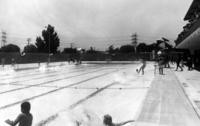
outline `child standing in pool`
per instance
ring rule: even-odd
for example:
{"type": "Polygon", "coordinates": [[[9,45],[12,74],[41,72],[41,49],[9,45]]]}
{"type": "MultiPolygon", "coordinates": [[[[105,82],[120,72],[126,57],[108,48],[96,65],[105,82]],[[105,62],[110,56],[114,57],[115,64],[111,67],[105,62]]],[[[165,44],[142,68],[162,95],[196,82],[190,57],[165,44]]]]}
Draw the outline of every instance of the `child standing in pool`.
{"type": "Polygon", "coordinates": [[[32,124],[32,122],[33,118],[31,112],[30,114],[30,110],[31,106],[29,102],[23,102],[21,105],[21,112],[23,112],[19,114],[17,118],[13,121],[12,121],[8,119],[5,121],[6,123],[12,126],[14,126],[18,124],[20,124],[17,126],[31,126],[32,124]]]}
{"type": "Polygon", "coordinates": [[[121,126],[131,122],[134,122],[134,120],[130,120],[120,123],[113,123],[112,121],[112,117],[111,116],[107,114],[108,115],[104,115],[103,122],[104,126],[121,126]]]}

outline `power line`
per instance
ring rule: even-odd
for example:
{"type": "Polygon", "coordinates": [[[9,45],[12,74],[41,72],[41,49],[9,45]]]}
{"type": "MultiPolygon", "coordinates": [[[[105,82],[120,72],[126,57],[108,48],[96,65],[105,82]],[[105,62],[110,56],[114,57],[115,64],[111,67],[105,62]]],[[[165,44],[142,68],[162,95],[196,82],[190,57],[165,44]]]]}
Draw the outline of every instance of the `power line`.
{"type": "MultiPolygon", "coordinates": [[[[73,39],[78,40],[80,39],[84,41],[99,41],[97,42],[102,41],[134,41],[132,40],[133,38],[131,39],[127,36],[112,36],[108,37],[94,37],[90,38],[78,37],[73,39]]],[[[134,39],[136,39],[140,38],[140,40],[146,40],[144,41],[148,40],[146,41],[152,40],[156,40],[160,37],[153,36],[141,35],[133,34],[134,39]]],[[[10,38],[14,38],[27,39],[27,35],[12,33],[7,36],[10,38]]],[[[61,38],[66,39],[70,39],[74,41],[72,38],[64,36],[65,35],[61,35],[60,39],[61,38]]],[[[172,40],[174,39],[169,39],[172,40]]],[[[34,36],[36,36],[35,34],[34,36]]]]}
{"type": "MultiPolygon", "coordinates": [[[[151,39],[155,38],[153,39],[159,39],[161,37],[159,36],[154,36],[142,35],[138,35],[141,36],[143,38],[153,38],[151,39]]],[[[175,40],[172,38],[167,37],[167,39],[171,40],[175,40]]]]}

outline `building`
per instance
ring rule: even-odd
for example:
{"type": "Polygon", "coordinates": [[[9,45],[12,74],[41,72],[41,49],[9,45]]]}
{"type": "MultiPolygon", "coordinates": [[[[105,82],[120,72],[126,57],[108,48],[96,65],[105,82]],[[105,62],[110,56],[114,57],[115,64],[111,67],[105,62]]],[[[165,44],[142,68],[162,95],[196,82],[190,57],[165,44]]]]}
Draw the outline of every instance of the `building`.
{"type": "Polygon", "coordinates": [[[177,40],[175,40],[177,50],[178,49],[185,49],[189,50],[193,57],[194,61],[196,67],[200,67],[200,0],[193,0],[192,4],[190,5],[189,9],[186,14],[184,18],[184,21],[187,21],[187,24],[183,27],[183,31],[179,34],[177,40]]]}

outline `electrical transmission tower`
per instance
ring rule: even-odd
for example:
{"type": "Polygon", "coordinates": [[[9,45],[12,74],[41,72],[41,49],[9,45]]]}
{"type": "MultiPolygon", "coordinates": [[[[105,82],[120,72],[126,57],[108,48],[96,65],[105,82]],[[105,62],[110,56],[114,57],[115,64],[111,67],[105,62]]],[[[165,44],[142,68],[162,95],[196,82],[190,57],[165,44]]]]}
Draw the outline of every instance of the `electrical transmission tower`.
{"type": "Polygon", "coordinates": [[[135,49],[135,54],[136,52],[136,48],[138,41],[138,37],[137,33],[133,34],[132,34],[131,38],[132,42],[132,46],[133,45],[135,49]]]}
{"type": "Polygon", "coordinates": [[[5,45],[7,41],[7,33],[4,31],[2,31],[2,37],[1,35],[2,38],[1,47],[5,46],[5,45]]]}

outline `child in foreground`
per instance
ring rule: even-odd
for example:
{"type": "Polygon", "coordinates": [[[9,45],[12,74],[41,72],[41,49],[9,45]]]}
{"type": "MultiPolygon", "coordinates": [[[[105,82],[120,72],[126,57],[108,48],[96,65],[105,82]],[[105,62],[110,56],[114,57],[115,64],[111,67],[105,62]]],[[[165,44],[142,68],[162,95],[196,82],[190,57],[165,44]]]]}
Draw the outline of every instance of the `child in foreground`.
{"type": "Polygon", "coordinates": [[[111,116],[107,114],[108,115],[104,115],[104,119],[103,120],[104,126],[121,126],[131,122],[134,122],[134,120],[130,120],[120,123],[116,124],[118,123],[113,123],[112,121],[112,117],[111,116]]]}
{"type": "Polygon", "coordinates": [[[21,112],[23,112],[19,114],[17,118],[13,121],[12,121],[8,119],[5,121],[6,123],[12,126],[14,126],[18,124],[19,122],[19,125],[17,126],[31,126],[32,124],[32,122],[33,118],[31,112],[30,114],[30,110],[31,106],[29,102],[23,102],[21,105],[21,112]]]}

